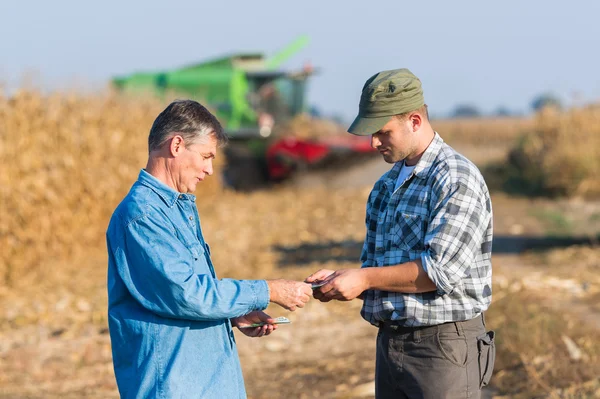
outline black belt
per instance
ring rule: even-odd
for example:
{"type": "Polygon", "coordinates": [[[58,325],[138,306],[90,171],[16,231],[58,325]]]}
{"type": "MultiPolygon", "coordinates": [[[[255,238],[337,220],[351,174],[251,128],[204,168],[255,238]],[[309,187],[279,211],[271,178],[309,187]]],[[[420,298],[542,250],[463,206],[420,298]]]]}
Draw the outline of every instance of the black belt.
{"type": "Polygon", "coordinates": [[[391,330],[398,334],[407,333],[418,331],[425,332],[429,330],[444,331],[454,331],[461,332],[463,327],[475,326],[483,324],[485,327],[485,322],[482,320],[484,315],[480,315],[470,320],[452,322],[448,322],[436,325],[411,326],[403,326],[401,321],[379,321],[379,328],[391,330]]]}

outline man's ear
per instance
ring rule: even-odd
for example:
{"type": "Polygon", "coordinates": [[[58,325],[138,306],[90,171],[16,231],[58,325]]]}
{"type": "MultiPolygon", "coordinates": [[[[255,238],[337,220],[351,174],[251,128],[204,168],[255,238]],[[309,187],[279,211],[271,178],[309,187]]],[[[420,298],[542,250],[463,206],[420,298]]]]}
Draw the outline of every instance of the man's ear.
{"type": "Polygon", "coordinates": [[[421,127],[423,122],[422,116],[418,113],[415,113],[411,115],[410,114],[409,119],[413,133],[414,132],[418,131],[421,127]]]}
{"type": "Polygon", "coordinates": [[[176,157],[182,154],[185,149],[185,145],[182,136],[178,135],[174,135],[170,140],[169,146],[170,154],[171,156],[176,157]]]}

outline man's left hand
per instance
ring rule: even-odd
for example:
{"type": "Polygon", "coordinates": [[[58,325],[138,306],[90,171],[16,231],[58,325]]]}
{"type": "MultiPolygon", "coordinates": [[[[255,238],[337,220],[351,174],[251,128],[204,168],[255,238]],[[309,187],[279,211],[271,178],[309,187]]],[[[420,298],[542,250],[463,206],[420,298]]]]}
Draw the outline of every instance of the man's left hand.
{"type": "Polygon", "coordinates": [[[363,269],[342,269],[335,272],[327,277],[328,283],[319,288],[314,290],[313,294],[315,298],[323,302],[327,302],[332,299],[344,301],[348,301],[356,298],[369,288],[367,280],[363,269]]]}
{"type": "Polygon", "coordinates": [[[246,328],[239,328],[245,325],[250,325],[250,324],[263,322],[270,323],[274,323],[275,320],[265,313],[261,311],[254,311],[246,315],[231,319],[232,324],[236,327],[245,335],[251,337],[260,337],[265,336],[270,334],[277,329],[277,324],[268,324],[260,327],[246,328]]]}

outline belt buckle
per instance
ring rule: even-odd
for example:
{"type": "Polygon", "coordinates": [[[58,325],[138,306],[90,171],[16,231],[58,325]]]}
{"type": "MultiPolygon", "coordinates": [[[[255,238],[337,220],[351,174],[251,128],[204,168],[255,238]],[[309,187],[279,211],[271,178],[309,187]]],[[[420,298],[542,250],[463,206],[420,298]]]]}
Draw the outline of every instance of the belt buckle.
{"type": "Polygon", "coordinates": [[[380,323],[380,327],[386,327],[394,331],[399,331],[397,330],[401,327],[397,324],[396,324],[389,320],[385,321],[383,321],[380,323]]]}

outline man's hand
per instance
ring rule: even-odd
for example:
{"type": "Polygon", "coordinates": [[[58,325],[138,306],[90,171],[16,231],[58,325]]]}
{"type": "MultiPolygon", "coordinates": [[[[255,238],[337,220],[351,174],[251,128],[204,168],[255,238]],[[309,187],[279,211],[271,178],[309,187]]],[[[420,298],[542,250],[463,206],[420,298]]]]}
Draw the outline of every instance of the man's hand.
{"type": "Polygon", "coordinates": [[[288,310],[293,311],[297,308],[302,308],[310,299],[312,292],[310,284],[302,282],[280,279],[275,280],[267,280],[270,292],[270,301],[279,305],[288,310]]]}
{"type": "Polygon", "coordinates": [[[240,328],[246,325],[250,325],[254,323],[264,322],[269,323],[274,323],[275,320],[265,313],[261,311],[254,311],[246,315],[231,319],[231,323],[241,331],[245,335],[252,337],[260,337],[271,334],[274,330],[278,329],[276,324],[270,324],[259,327],[249,328],[240,328]]]}
{"type": "Polygon", "coordinates": [[[310,283],[318,282],[321,281],[325,280],[336,271],[332,270],[326,269],[321,269],[316,272],[312,274],[305,279],[305,282],[310,283]]]}
{"type": "Polygon", "coordinates": [[[344,301],[348,301],[359,297],[365,290],[369,289],[369,286],[364,269],[342,269],[328,275],[326,284],[319,288],[313,291],[313,296],[322,302],[327,302],[333,299],[344,301]]]}

